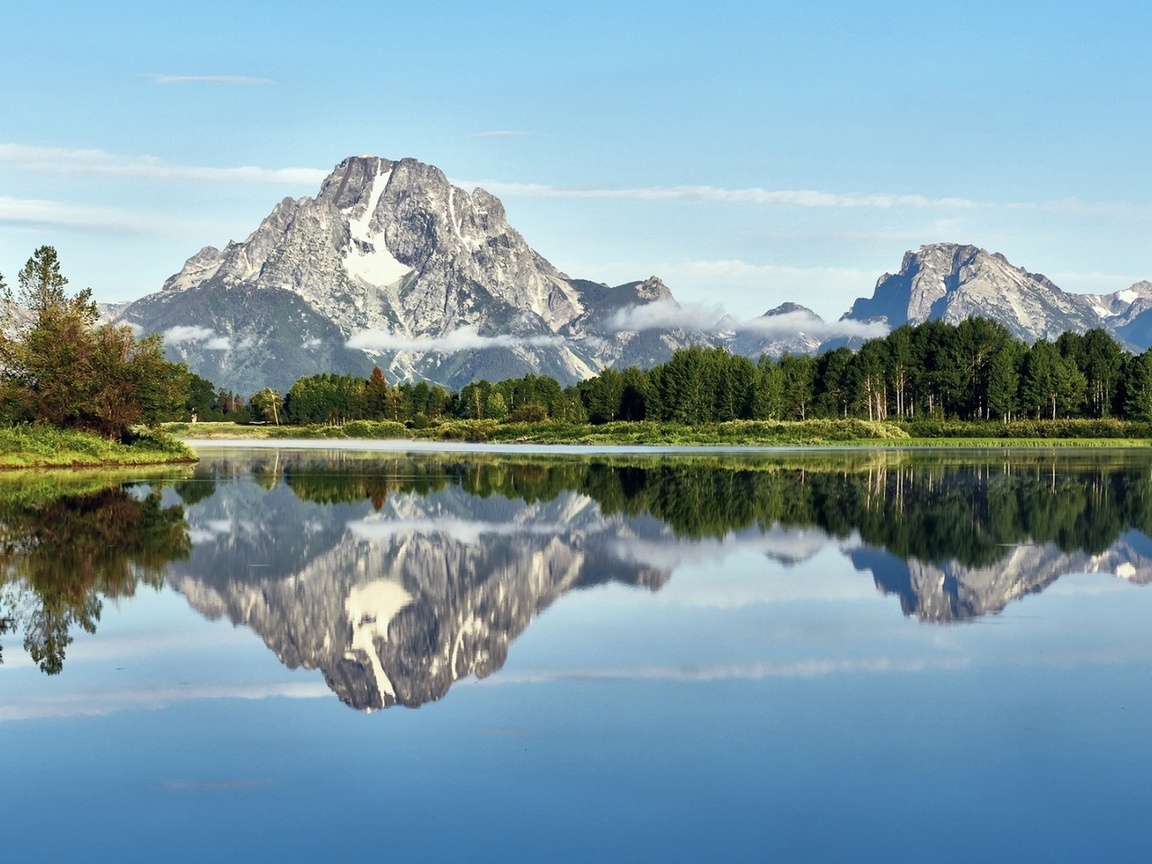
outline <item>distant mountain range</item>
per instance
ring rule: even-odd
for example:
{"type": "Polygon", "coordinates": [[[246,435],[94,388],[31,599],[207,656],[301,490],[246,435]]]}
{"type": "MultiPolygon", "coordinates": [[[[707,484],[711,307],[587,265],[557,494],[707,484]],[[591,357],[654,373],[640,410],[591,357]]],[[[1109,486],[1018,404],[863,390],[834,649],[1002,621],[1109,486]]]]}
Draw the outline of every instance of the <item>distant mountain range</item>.
{"type": "Polygon", "coordinates": [[[301,376],[329,371],[365,375],[377,364],[393,379],[426,380],[455,389],[480,378],[495,380],[535,373],[572,383],[610,366],[650,366],[668,359],[674,350],[691,344],[721,346],[750,357],[813,352],[835,340],[868,338],[900,324],[935,319],[956,322],[978,314],[1001,322],[1022,339],[1053,338],[1063,331],[1105,327],[1132,350],[1143,350],[1152,344],[1152,283],[1142,282],[1108,296],[1065,293],[1045,277],[1011,265],[1003,256],[970,246],[941,243],[907,253],[898,274],[883,274],[869,299],[860,298],[838,322],[826,322],[807,307],[788,302],[751,321],[719,320],[679,304],[657,276],[616,286],[567,276],[533,250],[508,222],[499,199],[480,188],[469,193],[450,184],[440,169],[408,158],[397,162],[364,155],[343,160],[312,197],[282,200],[245,241],[200,250],[155,294],[104,310],[106,315],[163,335],[169,355],[217,384],[245,394],[269,385],[283,391],[301,376]]]}

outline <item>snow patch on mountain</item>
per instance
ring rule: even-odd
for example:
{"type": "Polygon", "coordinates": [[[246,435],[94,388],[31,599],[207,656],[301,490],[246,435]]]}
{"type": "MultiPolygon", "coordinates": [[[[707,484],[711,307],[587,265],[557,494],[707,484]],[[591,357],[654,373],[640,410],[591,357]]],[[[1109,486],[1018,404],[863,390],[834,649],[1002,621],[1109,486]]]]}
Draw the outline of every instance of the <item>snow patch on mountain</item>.
{"type": "Polygon", "coordinates": [[[348,223],[350,241],[344,252],[342,260],[344,271],[352,278],[374,286],[383,287],[394,284],[413,271],[412,267],[399,262],[388,250],[381,232],[372,230],[380,200],[386,190],[393,171],[385,170],[375,176],[362,213],[358,216],[350,217],[348,223]]]}

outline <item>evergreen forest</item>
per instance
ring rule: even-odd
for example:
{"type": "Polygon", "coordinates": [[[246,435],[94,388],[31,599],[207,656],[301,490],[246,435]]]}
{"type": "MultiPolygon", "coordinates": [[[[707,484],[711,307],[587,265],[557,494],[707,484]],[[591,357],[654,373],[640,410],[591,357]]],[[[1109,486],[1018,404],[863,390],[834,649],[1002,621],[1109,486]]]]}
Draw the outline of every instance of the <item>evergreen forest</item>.
{"type": "Polygon", "coordinates": [[[970,318],[957,325],[936,321],[903,326],[853,348],[842,346],[816,356],[787,354],[776,360],[764,354],[757,362],[721,348],[695,346],[679,350],[666,362],[651,368],[609,369],[568,388],[546,375],[470,383],[456,393],[426,382],[389,382],[378,367],[369,378],[327,373],[301,378],[283,395],[267,389],[246,400],[193,375],[187,410],[204,420],[248,420],[293,424],[340,424],[355,420],[389,420],[420,428],[453,419],[601,424],[618,421],[655,421],[689,426],[737,420],[793,420],[978,421],[983,423],[1084,418],[1152,422],[1152,351],[1134,355],[1102,328],[1028,344],[991,319],[970,318]]]}

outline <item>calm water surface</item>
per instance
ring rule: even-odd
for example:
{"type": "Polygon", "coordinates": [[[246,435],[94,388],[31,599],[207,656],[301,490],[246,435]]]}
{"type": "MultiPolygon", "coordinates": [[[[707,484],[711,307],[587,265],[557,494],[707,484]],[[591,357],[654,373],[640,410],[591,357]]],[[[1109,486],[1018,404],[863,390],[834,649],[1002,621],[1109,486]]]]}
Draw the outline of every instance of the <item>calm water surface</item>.
{"type": "Polygon", "coordinates": [[[240,450],[207,447],[199,467],[144,474],[0,476],[0,810],[6,822],[1,857],[13,861],[209,861],[428,860],[1148,861],[1152,843],[1147,814],[1152,788],[1152,453],[824,453],[582,454],[240,450]]]}

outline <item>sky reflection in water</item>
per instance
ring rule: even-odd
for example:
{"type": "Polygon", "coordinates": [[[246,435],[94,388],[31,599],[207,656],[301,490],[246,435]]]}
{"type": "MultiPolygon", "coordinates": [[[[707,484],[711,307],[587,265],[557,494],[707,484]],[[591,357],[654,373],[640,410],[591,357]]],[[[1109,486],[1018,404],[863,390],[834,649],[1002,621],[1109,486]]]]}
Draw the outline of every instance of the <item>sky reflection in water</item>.
{"type": "MultiPolygon", "coordinates": [[[[1148,454],[988,455],[845,454],[540,460],[532,457],[211,452],[192,477],[64,491],[102,526],[98,532],[76,515],[70,527],[95,550],[110,529],[143,524],[147,537],[85,559],[87,595],[6,536],[7,598],[15,619],[105,598],[92,636],[73,626],[56,675],[45,675],[21,645],[23,633],[0,636],[0,755],[8,769],[0,790],[12,854],[23,860],[318,860],[364,847],[401,860],[663,859],[914,860],[1143,860],[1150,756],[1147,739],[1151,557],[1148,454]]],[[[8,485],[4,525],[21,525],[44,543],[65,499],[8,485]]]]}

